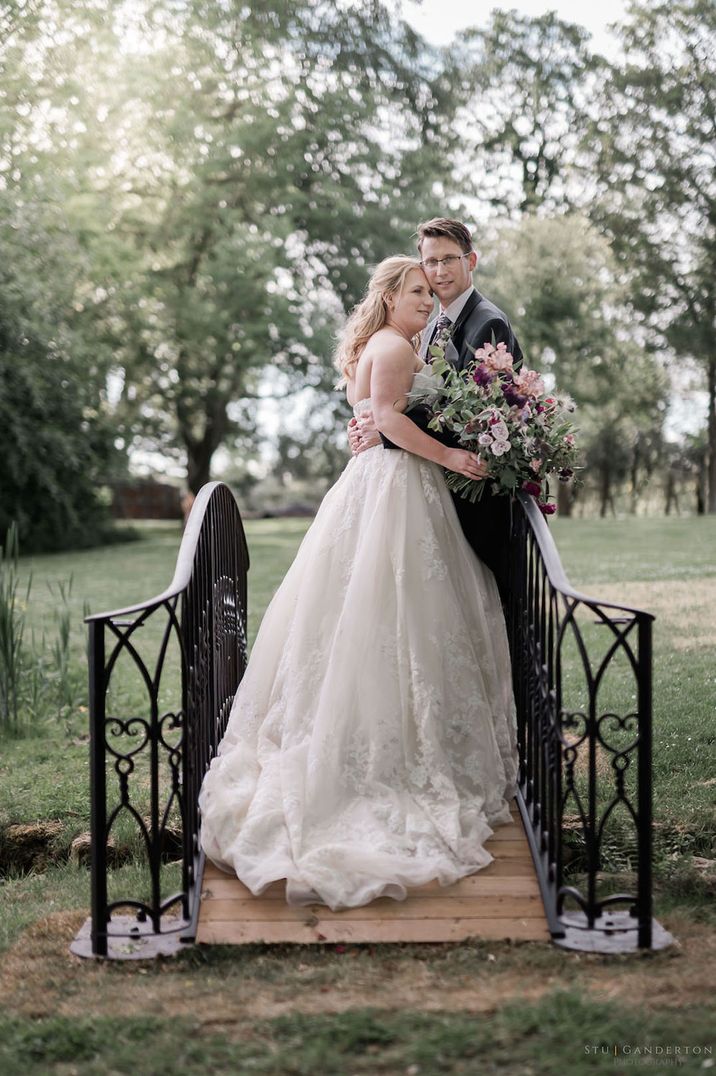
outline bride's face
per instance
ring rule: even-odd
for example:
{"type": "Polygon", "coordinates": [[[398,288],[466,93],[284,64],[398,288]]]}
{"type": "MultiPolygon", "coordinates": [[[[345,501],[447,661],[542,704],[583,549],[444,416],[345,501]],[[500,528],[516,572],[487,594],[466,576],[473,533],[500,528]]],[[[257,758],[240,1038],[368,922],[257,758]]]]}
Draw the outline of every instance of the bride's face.
{"type": "Polygon", "coordinates": [[[433,310],[433,294],[423,270],[417,267],[409,272],[405,279],[402,292],[394,294],[390,320],[405,331],[410,336],[417,334],[425,328],[433,310]]]}

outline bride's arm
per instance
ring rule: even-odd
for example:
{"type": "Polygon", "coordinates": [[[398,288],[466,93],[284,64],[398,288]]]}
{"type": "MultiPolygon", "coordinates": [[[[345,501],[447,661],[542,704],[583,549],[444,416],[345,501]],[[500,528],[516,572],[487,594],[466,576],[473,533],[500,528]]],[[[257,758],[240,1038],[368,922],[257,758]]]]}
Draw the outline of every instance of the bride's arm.
{"type": "Polygon", "coordinates": [[[370,389],[374,421],[377,429],[399,447],[446,468],[474,478],[483,477],[487,470],[475,454],[462,449],[447,447],[419,429],[403,412],[407,404],[406,396],[412,384],[415,356],[409,344],[396,341],[395,345],[380,350],[373,358],[371,370],[370,389]]]}

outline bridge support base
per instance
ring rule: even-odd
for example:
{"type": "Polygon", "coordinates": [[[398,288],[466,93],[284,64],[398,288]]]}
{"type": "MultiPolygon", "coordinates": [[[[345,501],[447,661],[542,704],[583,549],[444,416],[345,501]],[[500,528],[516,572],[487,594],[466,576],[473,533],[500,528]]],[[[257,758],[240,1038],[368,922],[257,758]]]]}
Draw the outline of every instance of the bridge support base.
{"type": "Polygon", "coordinates": [[[78,957],[119,960],[153,959],[159,956],[167,957],[176,955],[186,948],[184,937],[190,925],[188,921],[174,917],[163,921],[167,926],[164,933],[154,934],[150,921],[140,922],[133,916],[115,916],[108,925],[107,956],[99,957],[92,951],[91,918],[87,919],[71,944],[70,951],[78,957]]]}
{"type": "Polygon", "coordinates": [[[565,930],[564,937],[553,937],[554,944],[565,949],[606,954],[612,954],[646,952],[665,948],[675,943],[674,937],[663,928],[654,918],[652,921],[652,940],[650,949],[638,947],[638,929],[634,918],[627,912],[620,912],[604,914],[596,922],[593,928],[588,928],[586,916],[581,912],[563,913],[559,920],[565,930]]]}

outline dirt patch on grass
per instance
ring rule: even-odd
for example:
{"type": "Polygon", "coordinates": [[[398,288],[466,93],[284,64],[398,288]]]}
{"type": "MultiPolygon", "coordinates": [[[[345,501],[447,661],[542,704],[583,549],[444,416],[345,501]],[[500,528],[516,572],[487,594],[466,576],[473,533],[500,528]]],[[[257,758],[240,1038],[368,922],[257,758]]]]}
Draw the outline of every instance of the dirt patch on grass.
{"type": "Polygon", "coordinates": [[[691,580],[650,581],[587,585],[583,588],[586,593],[598,595],[600,599],[639,608],[652,613],[668,628],[671,646],[678,651],[704,647],[714,647],[716,643],[716,578],[704,577],[697,581],[691,580]]]}
{"type": "MultiPolygon", "coordinates": [[[[91,851],[91,834],[87,832],[79,834],[68,845],[66,839],[66,827],[62,820],[47,820],[25,824],[11,824],[0,828],[0,876],[26,874],[30,872],[40,873],[55,865],[69,861],[79,866],[89,866],[91,851]]],[[[163,862],[174,862],[182,853],[182,836],[180,831],[167,826],[161,831],[161,853],[163,862]]],[[[136,849],[128,844],[118,844],[115,838],[110,834],[106,846],[107,865],[111,868],[116,868],[132,861],[136,854],[136,849]]],[[[151,833],[151,819],[144,818],[147,831],[151,833]]]]}
{"type": "Polygon", "coordinates": [[[44,870],[59,859],[63,853],[57,847],[64,830],[64,826],[62,820],[47,820],[42,822],[10,824],[0,831],[0,874],[14,872],[23,873],[33,869],[44,870]]]}
{"type": "Polygon", "coordinates": [[[395,946],[299,947],[206,948],[190,951],[183,958],[151,962],[112,964],[81,960],[69,954],[68,945],[84,919],[83,914],[62,912],[39,921],[25,931],[0,964],[0,1001],[5,1011],[29,1017],[98,1015],[118,1018],[150,1014],[199,1020],[202,1025],[233,1027],[240,1023],[290,1013],[336,1013],[367,1006],[388,1010],[493,1012],[511,1000],[534,1001],[558,987],[583,990],[596,998],[623,999],[626,1004],[651,1009],[676,1008],[705,1003],[716,994],[716,928],[675,918],[665,924],[679,939],[679,944],[662,952],[617,959],[565,952],[543,943],[480,942],[453,946],[395,946]]]}

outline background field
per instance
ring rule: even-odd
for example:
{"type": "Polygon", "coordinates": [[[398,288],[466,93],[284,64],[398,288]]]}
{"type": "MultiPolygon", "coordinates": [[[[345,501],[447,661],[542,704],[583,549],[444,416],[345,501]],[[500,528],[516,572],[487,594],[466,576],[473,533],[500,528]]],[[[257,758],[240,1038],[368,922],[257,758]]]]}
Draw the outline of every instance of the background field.
{"type": "MultiPolygon", "coordinates": [[[[0,948],[4,952],[0,996],[5,1012],[0,1029],[0,1069],[5,1072],[133,1072],[177,1071],[289,1073],[584,1072],[613,1067],[613,1057],[587,1054],[584,1045],[643,1042],[704,1044],[713,1025],[713,967],[716,954],[714,718],[716,698],[716,519],[557,520],[552,528],[572,583],[591,594],[637,605],[656,612],[654,770],[656,914],[680,943],[666,952],[618,960],[572,954],[539,945],[498,943],[448,946],[289,948],[188,952],[180,959],[144,967],[95,966],[70,957],[66,946],[88,912],[88,872],[66,860],[69,844],[88,824],[83,604],[97,612],[161,592],[171,577],[181,533],[173,526],[146,526],[137,542],[78,553],[38,557],[21,562],[24,576],[34,576],[27,619],[36,632],[51,628],[60,583],[71,576],[72,650],[77,702],[29,729],[25,736],[0,740],[0,850],[3,866],[0,948]],[[6,833],[14,823],[55,823],[45,860],[28,872],[12,862],[6,833]]],[[[266,520],[247,524],[252,564],[249,578],[250,636],[307,527],[304,520],[266,520]]],[[[130,885],[141,885],[139,866],[130,860],[116,874],[130,885]]],[[[700,1071],[704,1056],[691,1056],[683,1071],[700,1071]]]]}

